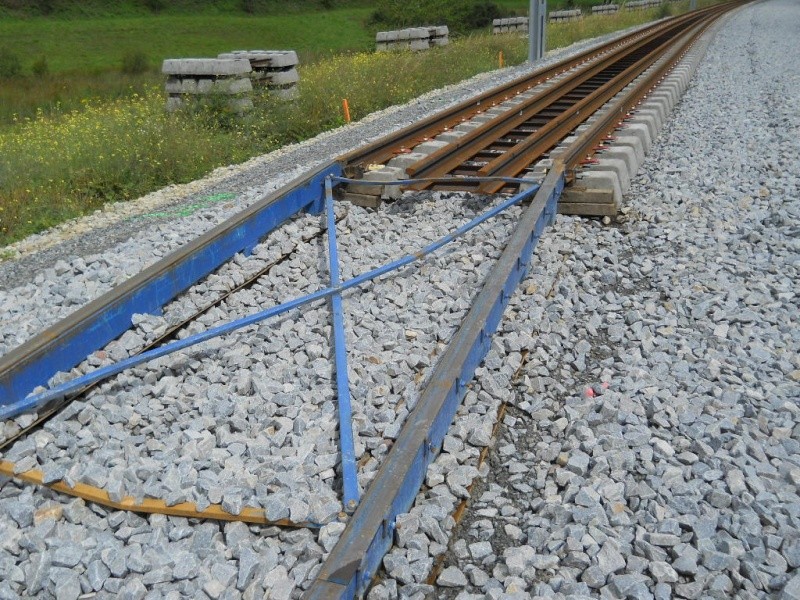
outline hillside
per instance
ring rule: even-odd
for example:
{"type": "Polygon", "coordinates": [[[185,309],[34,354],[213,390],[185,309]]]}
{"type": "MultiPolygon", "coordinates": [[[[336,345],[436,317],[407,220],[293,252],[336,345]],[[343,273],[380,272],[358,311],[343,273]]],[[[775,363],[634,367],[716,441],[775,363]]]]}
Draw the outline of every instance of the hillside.
{"type": "Polygon", "coordinates": [[[0,18],[25,18],[41,16],[47,16],[71,18],[93,18],[131,16],[145,16],[155,14],[182,15],[207,15],[222,14],[231,15],[264,14],[308,11],[347,7],[369,7],[375,4],[366,0],[293,0],[289,1],[273,0],[26,0],[0,0],[0,18]]]}

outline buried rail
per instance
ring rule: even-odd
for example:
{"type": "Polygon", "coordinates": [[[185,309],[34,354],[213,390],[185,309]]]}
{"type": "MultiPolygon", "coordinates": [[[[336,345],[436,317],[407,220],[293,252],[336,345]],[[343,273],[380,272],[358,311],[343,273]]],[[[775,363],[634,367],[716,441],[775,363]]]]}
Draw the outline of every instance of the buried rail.
{"type": "Polygon", "coordinates": [[[0,460],[0,476],[12,478],[31,484],[49,487],[55,491],[112,509],[147,514],[160,514],[177,517],[229,521],[238,521],[259,525],[273,525],[300,528],[319,529],[321,524],[308,521],[299,522],[288,519],[269,520],[263,508],[245,507],[237,514],[225,510],[221,504],[212,504],[200,509],[195,502],[182,502],[175,504],[168,504],[164,499],[150,498],[139,499],[129,495],[117,497],[105,489],[78,482],[71,486],[66,481],[46,482],[44,473],[40,470],[35,469],[19,472],[12,461],[0,460]]]}

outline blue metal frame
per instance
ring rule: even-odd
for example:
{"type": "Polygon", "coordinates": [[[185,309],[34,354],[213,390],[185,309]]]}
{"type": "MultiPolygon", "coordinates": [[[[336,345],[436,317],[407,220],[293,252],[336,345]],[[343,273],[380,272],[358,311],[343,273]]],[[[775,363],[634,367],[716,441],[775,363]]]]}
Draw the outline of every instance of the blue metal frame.
{"type": "Polygon", "coordinates": [[[525,193],[514,196],[417,252],[408,255],[343,282],[335,287],[327,287],[312,293],[185,338],[164,345],[101,368],[57,386],[47,391],[18,400],[6,405],[0,405],[0,419],[7,419],[60,399],[89,385],[104,380],[125,370],[228,333],[282,314],[310,303],[329,298],[408,265],[421,259],[510,207],[533,194],[539,188],[535,187],[525,193]]]}
{"type": "MultiPolygon", "coordinates": [[[[325,201],[322,194],[324,178],[342,174],[341,166],[331,162],[304,180],[294,182],[259,204],[244,211],[238,223],[220,225],[191,244],[159,262],[121,286],[123,293],[116,289],[89,304],[71,317],[14,350],[0,361],[0,407],[9,407],[31,392],[35,387],[43,385],[57,372],[70,370],[92,353],[131,328],[131,317],[138,313],[159,313],[164,305],[240,252],[251,250],[271,231],[303,210],[319,214],[325,201]]],[[[6,408],[4,419],[9,415],[6,408]]]]}
{"type": "MultiPolygon", "coordinates": [[[[364,593],[392,541],[395,517],[410,507],[423,481],[427,466],[437,453],[474,372],[490,347],[491,337],[516,286],[525,275],[531,254],[546,224],[553,221],[564,178],[559,172],[556,182],[546,186],[544,200],[538,184],[518,194],[420,250],[346,281],[340,283],[332,188],[332,180],[343,181],[339,173],[328,173],[314,180],[317,185],[323,183],[324,197],[300,195],[293,189],[270,205],[276,209],[234,228],[233,235],[215,237],[200,253],[207,261],[209,256],[218,257],[213,248],[231,249],[231,238],[238,240],[238,252],[264,236],[253,232],[253,222],[276,226],[276,215],[283,215],[281,203],[290,197],[307,201],[284,219],[304,208],[314,212],[326,210],[331,286],[260,312],[152,350],[97,370],[40,394],[0,406],[0,418],[8,418],[49,402],[134,366],[289,311],[315,301],[331,298],[333,317],[345,507],[351,509],[358,503],[357,471],[355,460],[341,293],[419,260],[510,207],[536,194],[532,205],[527,209],[507,246],[451,344],[437,364],[431,379],[387,458],[308,594],[308,598],[349,597],[364,593]],[[530,229],[520,249],[520,233],[530,224],[530,229]],[[498,277],[505,277],[496,295],[498,277]]],[[[191,253],[188,260],[178,261],[168,273],[187,273],[186,264],[193,264],[191,253]]],[[[163,278],[156,278],[149,290],[157,289],[163,278]]],[[[528,179],[517,182],[532,184],[528,179]]]]}

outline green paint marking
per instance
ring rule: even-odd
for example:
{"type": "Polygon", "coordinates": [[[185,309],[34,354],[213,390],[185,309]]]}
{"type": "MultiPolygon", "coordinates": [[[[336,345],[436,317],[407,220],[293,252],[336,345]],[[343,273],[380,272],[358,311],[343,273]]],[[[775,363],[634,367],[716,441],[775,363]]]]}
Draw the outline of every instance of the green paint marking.
{"type": "Polygon", "coordinates": [[[213,204],[219,203],[234,199],[238,196],[234,193],[216,193],[208,196],[195,203],[177,208],[173,211],[157,212],[147,213],[133,217],[128,220],[145,219],[151,219],[175,217],[186,217],[191,215],[201,209],[213,204]]]}

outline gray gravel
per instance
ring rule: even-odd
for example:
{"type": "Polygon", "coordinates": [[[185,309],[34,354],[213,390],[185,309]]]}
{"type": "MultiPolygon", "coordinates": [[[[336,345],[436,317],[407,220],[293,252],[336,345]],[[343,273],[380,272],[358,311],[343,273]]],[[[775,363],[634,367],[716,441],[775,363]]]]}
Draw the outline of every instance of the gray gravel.
{"type": "MultiPolygon", "coordinates": [[[[12,445],[2,457],[15,462],[19,471],[40,467],[48,481],[80,482],[106,488],[113,498],[162,498],[170,505],[190,500],[201,509],[213,503],[236,515],[244,506],[263,507],[268,518],[321,523],[323,529],[273,535],[274,564],[265,569],[257,564],[263,548],[255,546],[268,528],[238,526],[234,544],[225,536],[216,553],[197,557],[197,550],[221,531],[215,523],[198,542],[198,528],[180,519],[164,519],[161,539],[140,519],[119,527],[95,519],[107,512],[90,506],[80,540],[56,530],[40,557],[23,540],[52,503],[52,496],[7,482],[0,491],[0,525],[8,529],[9,555],[5,568],[23,577],[13,589],[54,589],[38,582],[38,570],[50,575],[66,559],[75,572],[95,579],[105,592],[115,593],[117,584],[140,589],[181,582],[181,593],[192,595],[200,590],[213,597],[225,593],[238,597],[231,584],[233,577],[256,595],[279,588],[295,598],[307,585],[342,531],[338,443],[328,308],[323,305],[242,331],[134,369],[101,386],[85,400],[74,403],[30,437],[12,445]],[[119,538],[132,557],[108,584],[110,564],[93,565],[101,551],[110,551],[111,538],[119,538]],[[252,549],[247,562],[227,556],[238,543],[252,549]],[[168,551],[159,546],[172,527],[182,528],[168,551]],[[241,572],[245,567],[258,574],[254,581],[241,572]]],[[[499,254],[519,212],[518,207],[469,234],[440,253],[394,277],[345,295],[345,317],[349,325],[350,371],[359,483],[367,486],[419,395],[419,385],[469,306],[470,297],[499,254]]],[[[138,316],[133,329],[75,369],[72,376],[127,356],[166,326],[288,250],[294,251],[253,288],[236,294],[192,324],[185,333],[192,333],[326,285],[325,236],[312,239],[323,219],[307,215],[284,226],[248,258],[241,257],[166,308],[163,317],[138,316]]],[[[424,246],[500,200],[477,200],[466,195],[433,193],[409,197],[376,211],[345,205],[338,206],[342,275],[345,279],[424,246]]],[[[13,423],[5,423],[7,433],[13,433],[13,423]]]]}
{"type": "MultiPolygon", "coordinates": [[[[798,336],[795,331],[797,248],[797,68],[788,58],[798,6],[777,0],[744,11],[722,33],[669,134],[635,183],[627,222],[617,229],[562,216],[542,245],[472,390],[468,394],[416,506],[398,521],[397,545],[384,562],[389,577],[371,597],[544,595],[683,596],[784,593],[800,588],[797,513],[798,336]],[[478,464],[480,449],[490,444],[498,407],[511,404],[490,464],[478,464]],[[475,480],[477,498],[455,537],[451,514],[475,480]],[[746,66],[747,83],[713,70],[731,55],[746,66]],[[425,584],[437,556],[448,556],[435,589],[425,584]],[[754,27],[771,37],[747,53],[742,49],[754,27]],[[750,145],[743,146],[745,123],[762,125],[750,145]],[[776,94],[781,86],[791,93],[787,102],[776,94]]],[[[277,323],[259,326],[118,377],[7,454],[27,469],[41,464],[47,478],[104,485],[117,494],[169,496],[169,501],[221,502],[231,513],[250,503],[282,516],[326,522],[322,530],[285,530],[114,512],[10,481],[0,487],[0,597],[39,596],[74,598],[86,593],[125,597],[298,598],[340,534],[335,426],[327,308],[323,306],[277,323]]],[[[360,484],[368,483],[414,402],[419,385],[468,306],[470,290],[483,278],[511,229],[515,211],[420,266],[346,297],[360,484]]],[[[68,242],[29,259],[1,266],[7,281],[19,281],[23,268],[42,277],[35,285],[6,290],[0,300],[0,314],[16,323],[1,332],[0,342],[10,348],[70,310],[155,258],[184,241],[186,226],[196,234],[263,194],[271,163],[266,160],[216,190],[240,193],[229,205],[213,204],[147,231],[127,226],[131,240],[119,245],[124,225],[97,233],[99,258],[86,259],[87,241],[68,242]],[[26,322],[14,295],[33,308],[26,322]]],[[[126,355],[177,316],[295,244],[298,249],[263,282],[192,326],[192,332],[325,284],[323,241],[296,242],[319,228],[319,219],[305,217],[288,224],[267,244],[175,302],[162,317],[137,317],[136,329],[89,359],[83,369],[126,355]]],[[[340,236],[344,278],[419,246],[484,208],[480,201],[438,194],[405,200],[376,213],[340,206],[340,236]]],[[[364,130],[349,128],[281,157],[296,165],[344,135],[343,147],[364,139],[364,130]]],[[[429,97],[400,112],[395,126],[454,99],[452,92],[429,97]]],[[[468,84],[485,88],[494,75],[468,84]]]]}
{"type": "MultiPolygon", "coordinates": [[[[458,455],[464,447],[452,441],[428,472],[428,485],[405,520],[440,513],[441,532],[405,533],[383,563],[389,578],[371,591],[371,598],[672,598],[798,598],[800,556],[800,495],[800,331],[797,327],[798,207],[800,151],[800,68],[792,56],[800,14],[799,3],[779,0],[742,9],[719,33],[688,92],[626,198],[626,216],[616,228],[563,216],[539,247],[534,272],[521,286],[476,387],[480,395],[487,377],[502,377],[521,362],[517,342],[524,337],[522,366],[511,379],[509,407],[486,466],[458,455]],[[440,475],[472,463],[476,477],[470,506],[457,528],[450,517],[466,481],[451,482],[440,475]],[[445,557],[434,587],[426,584],[433,559],[445,557]]],[[[471,412],[463,407],[450,433],[457,432],[471,412]]]]}
{"type": "MultiPolygon", "coordinates": [[[[245,331],[131,371],[102,386],[84,402],[76,403],[33,436],[12,446],[3,457],[16,461],[17,472],[41,467],[45,481],[81,482],[106,488],[113,499],[159,497],[171,504],[192,500],[201,508],[216,502],[234,514],[246,506],[263,506],[269,518],[321,522],[322,529],[289,531],[238,524],[198,523],[181,519],[127,515],[7,481],[0,488],[0,598],[23,594],[67,598],[93,592],[130,598],[204,596],[215,598],[298,597],[341,534],[336,421],[326,306],[245,331]]],[[[287,164],[310,166],[364,141],[366,127],[375,136],[522,72],[516,69],[476,78],[461,88],[447,90],[306,144],[231,169],[230,185],[217,186],[226,174],[218,172],[206,182],[182,188],[164,190],[131,209],[106,211],[17,245],[29,257],[0,266],[5,287],[0,293],[0,352],[10,349],[296,175],[287,164]],[[210,193],[237,194],[210,200],[210,193]]],[[[418,386],[468,307],[470,295],[498,255],[518,209],[418,267],[346,298],[359,483],[366,487],[418,397],[418,386]]],[[[167,307],[163,316],[135,315],[133,329],[55,382],[126,357],[185,316],[276,258],[293,253],[254,288],[240,293],[192,325],[183,336],[317,288],[327,280],[322,238],[302,243],[321,227],[319,218],[302,217],[284,226],[246,259],[241,257],[167,307]]],[[[376,212],[338,206],[343,276],[348,277],[430,242],[485,208],[487,203],[453,195],[414,196],[376,212]]],[[[12,434],[31,417],[3,424],[3,435],[12,434]]],[[[485,426],[472,437],[489,440],[485,426]]]]}

